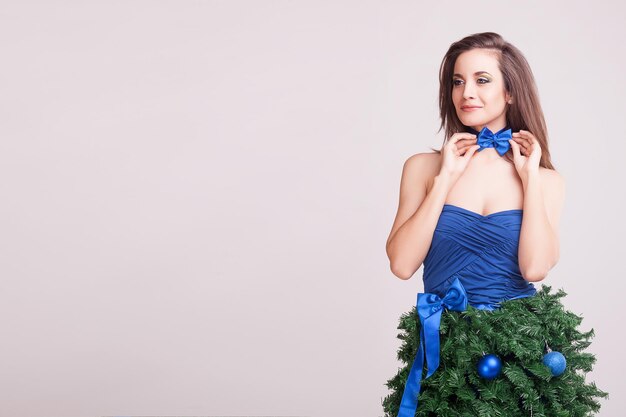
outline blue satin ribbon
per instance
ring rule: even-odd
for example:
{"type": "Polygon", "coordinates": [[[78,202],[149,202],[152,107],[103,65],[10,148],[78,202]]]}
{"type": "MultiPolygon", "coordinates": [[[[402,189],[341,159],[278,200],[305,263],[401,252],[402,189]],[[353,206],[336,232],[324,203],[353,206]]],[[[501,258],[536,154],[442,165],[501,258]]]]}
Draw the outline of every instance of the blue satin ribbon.
{"type": "Polygon", "coordinates": [[[414,417],[416,411],[424,362],[424,351],[426,356],[427,368],[427,379],[435,372],[439,365],[439,355],[440,347],[439,330],[442,312],[444,307],[450,310],[461,311],[466,310],[468,301],[466,292],[457,277],[451,285],[443,298],[433,293],[418,293],[417,300],[417,310],[421,325],[419,349],[410,371],[405,387],[399,410],[398,417],[414,417]]]}
{"type": "MultiPolygon", "coordinates": [[[[418,293],[417,300],[417,311],[421,322],[420,339],[420,344],[417,354],[410,370],[401,401],[398,417],[414,417],[417,407],[422,378],[425,354],[427,365],[427,379],[438,369],[440,358],[440,345],[439,330],[443,308],[456,311],[466,311],[468,303],[467,294],[458,277],[452,283],[443,298],[433,293],[418,293]]],[[[499,309],[501,302],[490,304],[471,304],[474,308],[491,311],[499,309]]],[[[513,297],[507,300],[529,297],[533,295],[522,295],[513,297]]]]}
{"type": "MultiPolygon", "coordinates": [[[[504,155],[511,147],[509,140],[512,139],[512,130],[506,128],[506,127],[495,133],[486,127],[485,127],[477,134],[477,144],[481,146],[477,151],[479,152],[486,148],[494,147],[500,156],[504,155]]],[[[473,128],[472,131],[476,132],[473,128]]]]}

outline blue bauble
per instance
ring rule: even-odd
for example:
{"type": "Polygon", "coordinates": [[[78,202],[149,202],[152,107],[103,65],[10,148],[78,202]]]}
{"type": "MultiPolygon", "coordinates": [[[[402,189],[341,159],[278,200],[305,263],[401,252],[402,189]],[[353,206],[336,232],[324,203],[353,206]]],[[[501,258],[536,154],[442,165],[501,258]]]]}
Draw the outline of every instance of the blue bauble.
{"type": "Polygon", "coordinates": [[[502,362],[498,356],[494,354],[487,354],[482,357],[478,363],[477,367],[478,373],[481,377],[489,380],[496,378],[500,374],[502,366],[502,362]]]}
{"type": "Polygon", "coordinates": [[[543,364],[547,366],[550,370],[553,376],[558,376],[562,374],[565,370],[566,366],[566,360],[564,356],[559,352],[555,351],[552,351],[543,356],[543,364]]]}

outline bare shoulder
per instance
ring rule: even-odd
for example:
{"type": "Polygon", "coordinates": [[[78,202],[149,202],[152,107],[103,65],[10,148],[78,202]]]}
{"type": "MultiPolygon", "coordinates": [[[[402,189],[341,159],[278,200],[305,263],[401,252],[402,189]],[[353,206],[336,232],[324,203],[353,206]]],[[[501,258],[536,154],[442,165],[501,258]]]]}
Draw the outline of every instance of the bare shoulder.
{"type": "Polygon", "coordinates": [[[419,178],[421,184],[426,190],[430,190],[434,178],[440,169],[441,161],[441,154],[434,152],[424,152],[415,154],[408,158],[405,164],[405,172],[415,179],[419,178]]]}
{"type": "Polygon", "coordinates": [[[405,162],[403,167],[400,188],[398,210],[391,231],[387,240],[387,247],[399,228],[414,214],[421,204],[429,191],[429,184],[437,166],[438,156],[436,153],[419,153],[409,157],[405,162]]]}
{"type": "Polygon", "coordinates": [[[440,160],[441,158],[440,154],[433,152],[426,152],[422,153],[418,153],[411,156],[407,159],[407,163],[414,164],[418,164],[422,166],[422,167],[426,169],[433,166],[440,164],[440,160]]]}
{"type": "Polygon", "coordinates": [[[558,194],[563,194],[565,187],[565,179],[562,174],[555,170],[542,167],[539,168],[540,177],[546,193],[551,195],[558,194]]]}

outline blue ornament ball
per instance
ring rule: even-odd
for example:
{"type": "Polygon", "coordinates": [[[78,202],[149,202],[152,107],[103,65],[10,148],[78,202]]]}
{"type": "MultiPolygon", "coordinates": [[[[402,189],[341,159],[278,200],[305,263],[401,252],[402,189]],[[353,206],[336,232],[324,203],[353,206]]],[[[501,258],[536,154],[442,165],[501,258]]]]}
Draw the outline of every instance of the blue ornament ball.
{"type": "Polygon", "coordinates": [[[562,374],[565,370],[566,366],[566,360],[564,356],[560,352],[552,351],[544,355],[543,360],[543,364],[547,366],[550,370],[553,376],[558,376],[562,374]]]}
{"type": "Polygon", "coordinates": [[[502,366],[502,362],[498,356],[494,354],[487,354],[482,357],[479,361],[477,366],[478,374],[483,378],[490,380],[496,378],[500,374],[502,366]]]}

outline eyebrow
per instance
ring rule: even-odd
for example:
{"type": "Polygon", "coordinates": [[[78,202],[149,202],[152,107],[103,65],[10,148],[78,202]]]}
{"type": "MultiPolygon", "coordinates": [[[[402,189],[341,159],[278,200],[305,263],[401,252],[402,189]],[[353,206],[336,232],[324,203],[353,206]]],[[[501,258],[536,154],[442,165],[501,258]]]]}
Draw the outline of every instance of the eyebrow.
{"type": "MultiPolygon", "coordinates": [[[[485,74],[492,75],[486,71],[479,71],[474,73],[475,76],[483,74],[485,74]]],[[[463,78],[461,74],[456,73],[452,76],[457,76],[463,78]]]]}

